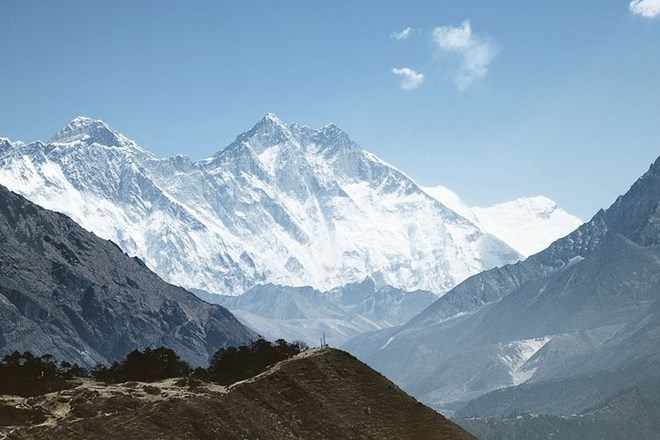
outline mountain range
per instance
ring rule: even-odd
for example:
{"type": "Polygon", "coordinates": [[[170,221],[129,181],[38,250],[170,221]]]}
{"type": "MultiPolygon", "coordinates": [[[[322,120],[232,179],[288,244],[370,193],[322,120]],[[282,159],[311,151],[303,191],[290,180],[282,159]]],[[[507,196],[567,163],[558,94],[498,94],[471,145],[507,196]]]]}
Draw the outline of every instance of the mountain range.
{"type": "Polygon", "coordinates": [[[419,290],[410,292],[388,286],[378,287],[371,278],[359,283],[353,283],[325,292],[321,292],[310,287],[290,287],[271,284],[255,287],[240,296],[227,296],[196,293],[201,297],[212,303],[221,304],[227,308],[244,323],[259,334],[272,340],[283,337],[289,340],[302,341],[312,346],[319,344],[319,337],[324,336],[328,344],[339,346],[354,337],[363,333],[402,325],[433,303],[439,297],[432,292],[419,290]]]}
{"type": "Polygon", "coordinates": [[[634,387],[652,387],[660,384],[660,162],[659,158],[641,178],[606,210],[600,210],[592,219],[564,238],[557,240],[544,250],[520,262],[483,272],[465,280],[404,325],[359,336],[348,342],[346,347],[419,398],[438,409],[452,413],[457,417],[505,417],[512,414],[528,413],[564,416],[585,411],[634,387]]]}
{"type": "MultiPolygon", "coordinates": [[[[486,208],[471,207],[446,187],[421,187],[400,171],[358,146],[334,124],[317,129],[283,122],[271,113],[211,158],[193,161],[183,156],[159,159],[101,121],[79,117],[47,142],[23,143],[0,139],[0,182],[26,198],[0,187],[0,351],[25,350],[50,354],[88,366],[112,362],[134,348],[162,345],[173,348],[191,364],[202,365],[216,349],[250,340],[257,332],[270,338],[300,339],[314,344],[323,333],[427,404],[454,417],[486,438],[546,431],[578,436],[584,426],[594,426],[618,408],[629,413],[651,401],[647,414],[655,414],[660,375],[660,157],[624,196],[583,224],[545,197],[524,198],[486,208]]],[[[303,365],[297,376],[338,360],[326,358],[303,365]]],[[[295,388],[301,386],[290,376],[280,376],[276,367],[265,380],[284,381],[295,388]]],[[[263,416],[284,421],[279,410],[263,416]]],[[[361,416],[371,416],[371,402],[361,416]]],[[[300,399],[283,402],[294,407],[300,399]]]]}
{"type": "Polygon", "coordinates": [[[140,257],[148,267],[173,284],[214,294],[237,295],[267,283],[327,291],[371,277],[378,286],[389,286],[407,291],[424,290],[441,295],[467,277],[490,268],[517,261],[530,249],[568,233],[581,222],[548,203],[534,203],[535,198],[491,210],[492,216],[475,209],[467,213],[453,209],[448,201],[417,185],[410,177],[363,149],[333,123],[317,129],[295,124],[285,124],[271,113],[214,156],[195,162],[181,155],[161,160],[101,121],[78,116],[47,142],[22,143],[0,138],[0,183],[38,204],[66,214],[87,229],[118,244],[127,254],[140,257]],[[519,242],[506,233],[521,216],[535,219],[533,233],[519,242]]]}

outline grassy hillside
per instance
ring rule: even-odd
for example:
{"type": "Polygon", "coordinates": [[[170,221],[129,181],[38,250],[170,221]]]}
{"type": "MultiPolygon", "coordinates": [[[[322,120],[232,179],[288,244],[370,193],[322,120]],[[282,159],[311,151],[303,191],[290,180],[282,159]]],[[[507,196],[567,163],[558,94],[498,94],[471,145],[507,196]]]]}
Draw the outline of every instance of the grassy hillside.
{"type": "Polygon", "coordinates": [[[112,386],[84,380],[77,387],[28,400],[6,397],[0,409],[0,429],[8,439],[93,439],[139,438],[143,440],[156,439],[303,439],[307,440],[324,439],[474,439],[457,425],[408,396],[384,377],[345,352],[330,349],[306,351],[296,357],[278,364],[263,374],[227,387],[184,379],[172,379],[150,384],[131,382],[112,386]]]}

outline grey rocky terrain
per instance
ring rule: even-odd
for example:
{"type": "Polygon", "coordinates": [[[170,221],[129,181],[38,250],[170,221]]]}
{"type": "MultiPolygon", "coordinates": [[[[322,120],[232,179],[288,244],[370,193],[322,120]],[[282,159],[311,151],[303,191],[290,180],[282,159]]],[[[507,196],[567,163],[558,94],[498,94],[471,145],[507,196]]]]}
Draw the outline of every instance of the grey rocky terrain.
{"type": "Polygon", "coordinates": [[[42,354],[49,353],[60,359],[86,366],[118,360],[135,348],[166,345],[178,352],[183,359],[195,365],[202,365],[219,348],[246,342],[255,335],[223,307],[206,303],[182,288],[170,285],[153,273],[138,258],[130,258],[113,243],[88,232],[66,216],[42,208],[0,186],[0,354],[18,350],[42,354]]]}

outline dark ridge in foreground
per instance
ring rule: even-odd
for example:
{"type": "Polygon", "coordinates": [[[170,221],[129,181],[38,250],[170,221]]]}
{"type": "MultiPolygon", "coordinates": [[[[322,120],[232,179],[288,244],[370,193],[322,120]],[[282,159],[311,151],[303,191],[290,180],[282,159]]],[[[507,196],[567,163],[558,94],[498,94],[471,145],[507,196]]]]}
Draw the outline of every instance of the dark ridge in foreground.
{"type": "Polygon", "coordinates": [[[54,440],[138,438],[142,440],[159,439],[289,439],[319,440],[356,439],[392,440],[411,439],[475,439],[471,434],[407,395],[381,375],[345,352],[332,349],[315,349],[280,363],[261,375],[229,387],[172,379],[152,384],[132,383],[113,385],[85,382],[73,389],[47,395],[28,401],[15,399],[0,407],[0,435],[4,429],[7,439],[43,439],[54,440]],[[3,419],[1,414],[9,414],[15,426],[9,427],[8,416],[3,419]]]}
{"type": "Polygon", "coordinates": [[[254,335],[223,307],[206,303],[184,289],[167,284],[136,258],[130,258],[113,243],[102,239],[81,227],[68,217],[42,208],[0,186],[0,356],[15,351],[29,351],[36,355],[51,354],[58,360],[67,360],[89,368],[98,363],[111,363],[122,358],[132,350],[149,346],[165,346],[173,349],[186,361],[194,365],[204,365],[212,354],[221,347],[238,345],[251,339],[254,335]]]}

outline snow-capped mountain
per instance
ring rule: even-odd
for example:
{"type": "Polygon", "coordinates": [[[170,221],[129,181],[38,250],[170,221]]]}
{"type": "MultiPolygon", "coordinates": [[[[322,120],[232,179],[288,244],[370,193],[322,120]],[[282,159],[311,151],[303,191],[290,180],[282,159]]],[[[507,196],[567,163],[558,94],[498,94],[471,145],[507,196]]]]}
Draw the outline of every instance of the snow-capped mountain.
{"type": "Polygon", "coordinates": [[[443,204],[466,218],[486,232],[502,240],[525,257],[532,255],[544,249],[556,240],[569,234],[583,223],[580,219],[562,209],[552,200],[543,196],[521,198],[489,207],[470,207],[454,192],[443,186],[422,188],[430,195],[443,204]]]}
{"type": "Polygon", "coordinates": [[[25,143],[0,140],[0,183],[47,208],[63,212],[99,236],[115,241],[127,254],[139,256],[147,265],[169,282],[214,293],[239,294],[259,284],[271,283],[292,286],[310,286],[323,291],[371,277],[379,283],[410,291],[420,289],[443,293],[472,274],[519,259],[520,255],[508,245],[426,193],[406,175],[358,146],[347,134],[332,124],[316,129],[294,124],[286,124],[270,113],[248,131],[238,136],[235,141],[212,157],[196,162],[182,156],[159,159],[99,120],[77,117],[48,142],[25,143]]]}

